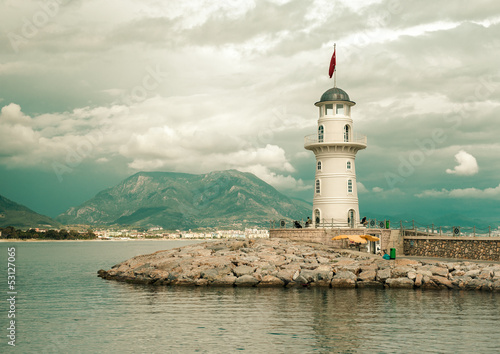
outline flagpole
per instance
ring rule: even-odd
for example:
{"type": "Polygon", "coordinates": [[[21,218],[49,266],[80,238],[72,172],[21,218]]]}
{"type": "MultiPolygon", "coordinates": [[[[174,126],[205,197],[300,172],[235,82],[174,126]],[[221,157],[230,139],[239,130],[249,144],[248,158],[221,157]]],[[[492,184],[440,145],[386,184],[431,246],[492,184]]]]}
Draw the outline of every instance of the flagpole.
{"type": "MultiPolygon", "coordinates": [[[[336,88],[336,66],[335,64],[334,73],[334,88],[336,88]]],[[[334,43],[334,53],[336,53],[336,43],[334,43]]]]}

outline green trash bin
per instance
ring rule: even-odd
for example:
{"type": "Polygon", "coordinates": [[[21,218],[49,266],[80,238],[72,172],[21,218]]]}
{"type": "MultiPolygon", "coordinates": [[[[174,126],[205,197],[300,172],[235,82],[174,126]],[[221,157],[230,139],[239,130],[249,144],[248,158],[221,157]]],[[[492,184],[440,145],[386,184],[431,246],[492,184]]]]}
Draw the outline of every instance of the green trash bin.
{"type": "Polygon", "coordinates": [[[390,220],[386,220],[385,225],[386,229],[390,229],[390,220]]]}
{"type": "Polygon", "coordinates": [[[396,250],[395,248],[391,248],[390,251],[390,259],[396,259],[396,250]]]}

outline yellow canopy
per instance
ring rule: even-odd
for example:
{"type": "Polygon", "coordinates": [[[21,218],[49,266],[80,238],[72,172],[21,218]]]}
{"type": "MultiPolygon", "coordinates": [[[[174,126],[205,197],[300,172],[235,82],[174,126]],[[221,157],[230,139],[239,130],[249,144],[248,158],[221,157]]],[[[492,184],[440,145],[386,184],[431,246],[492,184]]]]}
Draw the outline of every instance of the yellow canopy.
{"type": "Polygon", "coordinates": [[[367,243],[367,240],[363,238],[358,235],[339,235],[332,238],[332,240],[348,239],[353,242],[360,243],[367,243]]]}
{"type": "Polygon", "coordinates": [[[360,235],[360,237],[369,241],[379,241],[379,238],[375,236],[371,235],[360,235]]]}

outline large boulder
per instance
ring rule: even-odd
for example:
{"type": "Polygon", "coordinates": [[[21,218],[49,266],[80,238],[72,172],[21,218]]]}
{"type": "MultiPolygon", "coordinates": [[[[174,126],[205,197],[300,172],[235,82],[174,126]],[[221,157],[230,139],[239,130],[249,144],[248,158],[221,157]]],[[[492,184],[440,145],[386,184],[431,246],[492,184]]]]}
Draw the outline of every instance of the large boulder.
{"type": "Polygon", "coordinates": [[[351,272],[347,271],[338,271],[334,276],[331,282],[331,286],[334,288],[352,288],[356,287],[356,282],[357,278],[355,274],[351,272]]]}
{"type": "Polygon", "coordinates": [[[259,287],[283,287],[285,284],[282,280],[274,276],[270,275],[264,275],[261,280],[256,286],[259,287]]]}
{"type": "Polygon", "coordinates": [[[383,282],[387,281],[385,280],[391,277],[391,269],[389,268],[383,268],[385,269],[380,269],[377,271],[376,280],[383,282]]]}
{"type": "Polygon", "coordinates": [[[358,280],[361,281],[374,281],[376,277],[377,273],[378,272],[374,269],[368,269],[361,271],[362,272],[358,274],[358,280]]]}
{"type": "Polygon", "coordinates": [[[441,267],[433,265],[431,265],[427,266],[421,267],[425,270],[431,271],[432,275],[436,275],[446,277],[448,277],[449,272],[447,267],[441,267]]]}
{"type": "Polygon", "coordinates": [[[408,273],[410,272],[414,272],[414,268],[406,266],[398,266],[391,270],[391,277],[394,278],[400,278],[407,277],[408,273]]]}
{"type": "Polygon", "coordinates": [[[454,288],[454,286],[450,280],[446,277],[438,276],[432,276],[431,279],[434,283],[445,286],[450,289],[454,288]]]}
{"type": "Polygon", "coordinates": [[[245,265],[241,265],[239,266],[238,266],[233,269],[233,273],[238,277],[240,277],[244,275],[248,275],[253,274],[256,268],[254,267],[249,266],[245,265]]]}
{"type": "Polygon", "coordinates": [[[259,282],[259,280],[254,277],[250,275],[246,274],[247,275],[243,275],[237,278],[235,282],[235,285],[239,287],[251,287],[257,285],[259,282]]]}
{"type": "Polygon", "coordinates": [[[405,277],[401,277],[399,278],[390,278],[386,280],[386,285],[387,285],[391,288],[413,288],[414,286],[414,281],[410,279],[405,277]]]}
{"type": "Polygon", "coordinates": [[[225,287],[232,286],[234,285],[237,278],[237,277],[231,274],[227,274],[229,275],[223,275],[218,277],[212,281],[211,285],[214,286],[225,287]]]}

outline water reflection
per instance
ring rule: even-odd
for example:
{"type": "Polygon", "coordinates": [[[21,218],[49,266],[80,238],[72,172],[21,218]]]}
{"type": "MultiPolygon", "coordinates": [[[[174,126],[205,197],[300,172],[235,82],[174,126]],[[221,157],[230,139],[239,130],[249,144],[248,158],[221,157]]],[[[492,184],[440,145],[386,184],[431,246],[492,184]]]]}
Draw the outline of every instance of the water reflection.
{"type": "MultiPolygon", "coordinates": [[[[19,255],[18,348],[20,352],[124,352],[186,352],[223,353],[244,350],[251,353],[272,352],[304,353],[309,352],[371,353],[412,352],[469,352],[498,353],[500,333],[499,324],[500,313],[499,294],[486,292],[430,291],[387,289],[316,289],[176,288],[133,285],[104,280],[96,277],[97,268],[106,268],[135,254],[152,252],[163,247],[159,244],[130,242],[121,244],[82,243],[75,246],[68,243],[24,243],[19,245],[19,255]]],[[[5,325],[6,315],[0,323],[5,325]]]]}

